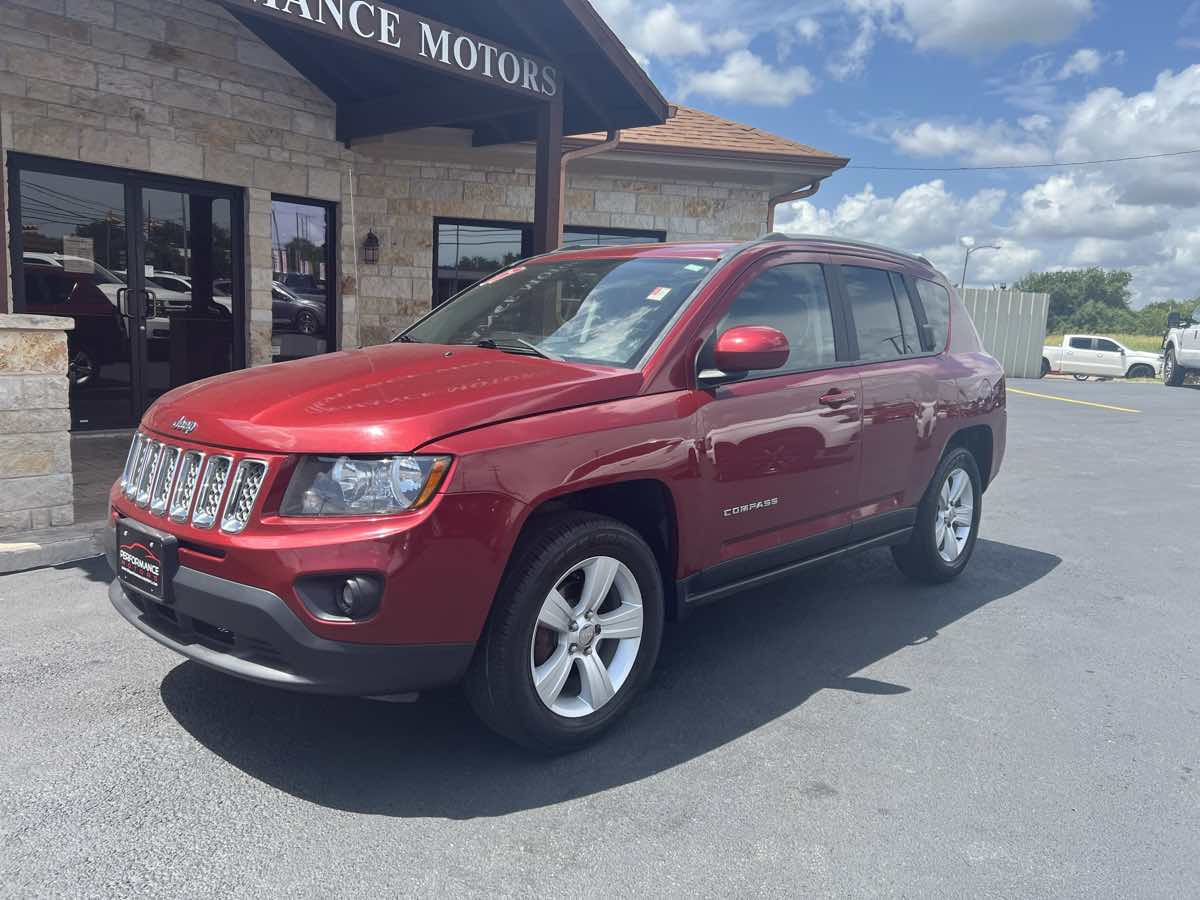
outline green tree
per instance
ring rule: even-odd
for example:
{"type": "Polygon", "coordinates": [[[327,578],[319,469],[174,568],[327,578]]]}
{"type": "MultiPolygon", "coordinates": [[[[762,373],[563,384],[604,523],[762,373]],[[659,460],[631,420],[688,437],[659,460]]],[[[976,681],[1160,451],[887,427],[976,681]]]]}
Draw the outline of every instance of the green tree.
{"type": "MultiPolygon", "coordinates": [[[[1050,333],[1060,333],[1074,326],[1075,318],[1082,308],[1094,304],[1117,312],[1128,311],[1131,297],[1130,286],[1133,274],[1124,270],[1107,270],[1097,267],[1087,269],[1034,273],[1028,274],[1014,285],[1015,290],[1050,294],[1048,324],[1050,333]]],[[[1090,308],[1087,315],[1094,319],[1102,314],[1101,310],[1090,308]]]]}

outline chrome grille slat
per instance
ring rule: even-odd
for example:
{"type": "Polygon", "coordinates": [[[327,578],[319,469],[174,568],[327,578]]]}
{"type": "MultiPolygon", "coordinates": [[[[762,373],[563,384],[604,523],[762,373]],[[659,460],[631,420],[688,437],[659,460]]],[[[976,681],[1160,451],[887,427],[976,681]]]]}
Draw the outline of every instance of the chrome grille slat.
{"type": "Polygon", "coordinates": [[[144,508],[148,506],[149,502],[152,484],[157,473],[165,445],[159,442],[154,442],[147,452],[147,461],[138,483],[135,502],[140,507],[144,508]]]}
{"type": "Polygon", "coordinates": [[[232,467],[232,457],[223,455],[209,457],[205,468],[192,518],[193,527],[203,529],[211,528],[215,523],[232,467]]]}
{"type": "Polygon", "coordinates": [[[204,455],[197,450],[189,450],[182,456],[176,481],[169,507],[170,520],[180,523],[186,522],[190,513],[203,465],[204,455]]]}
{"type": "Polygon", "coordinates": [[[158,470],[152,484],[150,495],[150,510],[152,514],[161,516],[165,514],[178,464],[181,453],[180,448],[170,445],[164,445],[163,454],[158,466],[158,470]]]}
{"type": "Polygon", "coordinates": [[[136,498],[139,486],[148,462],[153,443],[149,438],[142,436],[141,443],[134,469],[124,491],[125,496],[131,500],[136,498]]]}
{"type": "Polygon", "coordinates": [[[137,464],[138,456],[145,437],[138,431],[133,437],[122,474],[120,482],[120,487],[123,492],[126,489],[133,475],[137,464]]]}
{"type": "Polygon", "coordinates": [[[246,459],[239,463],[229,493],[221,523],[221,530],[228,533],[240,533],[248,523],[255,502],[264,482],[268,466],[264,460],[246,459]]]}

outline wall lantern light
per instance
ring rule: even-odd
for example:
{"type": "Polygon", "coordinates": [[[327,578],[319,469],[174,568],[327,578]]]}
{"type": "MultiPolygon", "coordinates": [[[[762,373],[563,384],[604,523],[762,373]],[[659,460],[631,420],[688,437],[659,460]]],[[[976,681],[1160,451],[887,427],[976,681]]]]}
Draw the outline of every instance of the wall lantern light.
{"type": "Polygon", "coordinates": [[[363,243],[363,258],[365,263],[369,265],[376,265],[379,260],[380,238],[370,229],[363,243]]]}

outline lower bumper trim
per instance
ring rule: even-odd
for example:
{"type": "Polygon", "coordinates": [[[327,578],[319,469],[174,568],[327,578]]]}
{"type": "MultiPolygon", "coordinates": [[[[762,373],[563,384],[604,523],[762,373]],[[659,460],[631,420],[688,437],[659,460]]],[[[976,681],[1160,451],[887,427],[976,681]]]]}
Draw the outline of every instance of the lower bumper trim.
{"type": "Polygon", "coordinates": [[[313,635],[276,594],[181,566],[173,580],[174,603],[163,605],[114,581],[109,588],[109,601],[128,622],[155,641],[194,661],[236,677],[266,685],[300,691],[353,696],[392,695],[451,685],[461,680],[475,648],[470,644],[373,645],[330,640],[313,635]]]}

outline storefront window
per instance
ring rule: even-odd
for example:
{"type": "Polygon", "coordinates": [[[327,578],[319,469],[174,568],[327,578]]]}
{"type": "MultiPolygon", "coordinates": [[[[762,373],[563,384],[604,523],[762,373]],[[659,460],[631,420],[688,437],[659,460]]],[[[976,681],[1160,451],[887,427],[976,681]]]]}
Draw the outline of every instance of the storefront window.
{"type": "Polygon", "coordinates": [[[334,346],[335,266],[332,250],[332,206],[276,197],[272,204],[273,259],[274,278],[272,288],[272,357],[274,361],[286,361],[325,353],[334,346]]]}
{"type": "MultiPolygon", "coordinates": [[[[435,279],[433,305],[438,305],[496,271],[518,260],[533,255],[533,229],[531,224],[441,219],[435,223],[435,279]]],[[[648,242],[661,242],[666,238],[662,232],[574,227],[564,228],[563,247],[589,247],[648,242]]]]}

